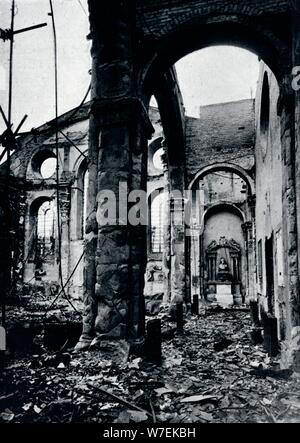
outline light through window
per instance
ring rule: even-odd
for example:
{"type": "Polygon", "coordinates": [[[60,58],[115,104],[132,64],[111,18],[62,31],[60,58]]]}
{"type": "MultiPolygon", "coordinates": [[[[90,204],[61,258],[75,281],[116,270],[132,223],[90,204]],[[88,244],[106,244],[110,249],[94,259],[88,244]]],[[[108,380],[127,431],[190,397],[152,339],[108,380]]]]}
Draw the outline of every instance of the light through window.
{"type": "Polygon", "coordinates": [[[165,193],[161,193],[153,199],[151,206],[151,251],[154,253],[162,253],[164,244],[163,239],[164,241],[164,225],[163,221],[165,204],[166,200],[166,196],[165,193]]]}

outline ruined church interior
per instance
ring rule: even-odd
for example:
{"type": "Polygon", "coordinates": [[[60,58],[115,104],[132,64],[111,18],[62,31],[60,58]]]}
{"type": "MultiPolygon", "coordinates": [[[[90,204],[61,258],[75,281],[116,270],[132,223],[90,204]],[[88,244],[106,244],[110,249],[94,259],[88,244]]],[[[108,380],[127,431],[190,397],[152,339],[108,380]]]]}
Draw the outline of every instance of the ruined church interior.
{"type": "MultiPolygon", "coordinates": [[[[300,97],[300,43],[300,6],[298,1],[276,0],[255,1],[157,0],[64,2],[57,0],[37,7],[37,16],[31,0],[27,6],[19,4],[18,15],[7,1],[4,24],[0,22],[0,49],[9,61],[9,47],[15,45],[14,74],[0,94],[1,105],[0,144],[0,293],[2,309],[0,347],[0,422],[21,423],[270,423],[300,422],[300,298],[299,294],[300,222],[300,97]],[[35,30],[38,48],[45,51],[44,57],[25,52],[26,38],[8,32],[11,14],[20,27],[46,20],[44,29],[35,30]],[[77,53],[67,36],[61,9],[76,16],[70,30],[81,29],[74,38],[83,43],[77,53]],[[49,40],[49,66],[35,86],[40,60],[46,61],[46,35],[49,40]],[[79,64],[87,71],[89,86],[80,79],[79,64]]],[[[5,69],[12,68],[11,58],[5,69]]]]}

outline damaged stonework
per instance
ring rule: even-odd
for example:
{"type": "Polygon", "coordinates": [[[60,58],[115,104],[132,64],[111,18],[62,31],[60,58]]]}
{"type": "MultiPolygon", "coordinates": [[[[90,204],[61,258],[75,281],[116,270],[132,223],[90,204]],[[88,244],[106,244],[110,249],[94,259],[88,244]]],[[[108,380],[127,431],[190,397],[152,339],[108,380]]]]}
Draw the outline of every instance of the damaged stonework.
{"type": "MultiPolygon", "coordinates": [[[[189,307],[193,299],[206,303],[215,302],[226,306],[258,302],[260,319],[267,318],[272,327],[278,325],[276,340],[281,344],[283,365],[298,359],[299,341],[299,228],[300,224],[299,147],[299,91],[292,90],[291,75],[294,66],[299,66],[299,20],[294,20],[289,1],[210,2],[198,0],[192,9],[190,2],[145,0],[129,2],[113,0],[109,3],[89,0],[92,47],[92,83],[91,102],[58,118],[60,157],[56,159],[55,121],[49,122],[18,139],[19,147],[11,157],[12,189],[6,195],[1,181],[1,238],[4,243],[8,231],[11,238],[0,259],[12,258],[14,281],[26,285],[45,285],[50,292],[58,282],[61,264],[66,294],[83,302],[83,330],[77,349],[101,344],[104,339],[117,338],[141,345],[145,334],[145,296],[149,313],[157,312],[161,304],[171,304],[171,310],[179,301],[189,307]],[[249,99],[201,107],[199,119],[186,116],[174,66],[177,60],[197,49],[217,43],[233,43],[256,52],[262,61],[256,100],[249,99]],[[120,182],[126,183],[128,191],[146,191],[149,198],[149,227],[124,224],[124,214],[118,214],[117,223],[108,226],[104,224],[105,201],[100,192],[107,189],[117,196],[120,182]],[[189,203],[192,214],[192,226],[186,226],[184,217],[185,189],[194,192],[189,203]],[[57,212],[61,215],[61,249],[58,245],[57,212]],[[58,165],[58,184],[54,172],[44,171],[55,161],[58,165]],[[151,95],[156,98],[159,110],[150,106],[151,95]],[[170,192],[181,191],[181,197],[168,199],[170,192]],[[6,208],[11,215],[11,223],[4,223],[6,208]],[[168,196],[150,198],[157,191],[168,196]]],[[[10,269],[4,266],[1,271],[4,282],[10,269]]]]}
{"type": "Polygon", "coordinates": [[[257,264],[258,274],[257,285],[258,299],[262,313],[267,312],[277,320],[278,330],[278,337],[281,343],[282,367],[289,367],[293,364],[297,366],[299,343],[298,333],[299,319],[299,279],[296,216],[296,189],[294,131],[294,98],[288,75],[280,85],[271,70],[262,62],[256,102],[257,112],[256,160],[257,212],[256,236],[257,240],[257,264]],[[270,116],[265,119],[264,115],[258,111],[268,103],[270,116]],[[277,180],[272,179],[276,176],[277,180]]]}
{"type": "MultiPolygon", "coordinates": [[[[111,190],[117,195],[120,181],[127,183],[129,190],[146,188],[146,152],[147,140],[143,132],[152,131],[152,126],[144,109],[141,100],[132,93],[136,74],[132,63],[131,54],[134,25],[133,9],[119,2],[114,2],[114,8],[90,2],[91,28],[93,39],[92,52],[93,66],[91,115],[98,129],[90,140],[90,156],[98,154],[97,189],[111,190]],[[114,38],[110,40],[111,29],[114,29],[114,38]],[[102,44],[108,45],[102,52],[102,44]],[[97,30],[101,28],[101,35],[97,30]]],[[[95,293],[91,294],[97,305],[97,314],[94,325],[95,337],[91,344],[95,346],[104,338],[128,338],[135,341],[144,335],[144,302],[143,298],[144,274],[146,262],[146,251],[144,247],[146,239],[146,227],[106,226],[101,224],[102,216],[101,210],[102,200],[93,203],[97,208],[98,233],[97,246],[95,257],[95,293]]],[[[86,343],[86,337],[82,337],[77,348],[86,343]]],[[[87,271],[85,278],[90,278],[87,271]]]]}
{"type": "Polygon", "coordinates": [[[300,326],[293,328],[291,332],[291,339],[288,341],[282,343],[281,348],[282,355],[281,364],[283,368],[293,367],[295,371],[300,372],[300,326]]]}
{"type": "MultiPolygon", "coordinates": [[[[15,177],[24,181],[19,193],[21,199],[18,209],[20,213],[19,220],[21,225],[18,231],[19,239],[18,244],[21,252],[17,255],[22,261],[21,265],[17,266],[20,276],[20,280],[23,284],[42,285],[48,290],[57,285],[59,279],[58,264],[59,253],[57,223],[57,185],[55,173],[56,164],[54,127],[51,121],[18,139],[19,149],[11,155],[11,169],[15,177]]],[[[74,299],[81,300],[83,286],[83,261],[79,258],[83,255],[84,243],[83,235],[87,200],[86,195],[86,182],[85,178],[88,174],[87,151],[88,117],[88,104],[78,111],[73,110],[59,117],[59,135],[58,144],[60,156],[59,161],[59,204],[61,235],[61,259],[63,282],[66,286],[65,291],[74,299]],[[77,271],[69,278],[75,267],[77,271]]]]}

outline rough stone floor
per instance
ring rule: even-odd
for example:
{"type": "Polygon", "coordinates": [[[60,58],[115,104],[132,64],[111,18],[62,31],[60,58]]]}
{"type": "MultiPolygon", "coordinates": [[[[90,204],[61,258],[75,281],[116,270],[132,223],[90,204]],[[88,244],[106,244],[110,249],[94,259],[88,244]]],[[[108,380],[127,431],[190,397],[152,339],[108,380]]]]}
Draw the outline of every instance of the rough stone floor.
{"type": "Polygon", "coordinates": [[[51,352],[41,348],[32,355],[13,354],[9,356],[4,370],[0,376],[0,421],[11,422],[138,422],[167,422],[171,423],[190,422],[300,422],[300,394],[299,390],[300,374],[278,370],[276,359],[269,359],[261,346],[253,346],[249,339],[250,320],[248,312],[224,310],[220,312],[203,308],[199,317],[187,317],[184,334],[179,336],[174,333],[174,324],[164,319],[163,367],[156,367],[137,358],[128,357],[126,344],[109,345],[104,349],[81,354],[74,354],[71,349],[51,352]]]}

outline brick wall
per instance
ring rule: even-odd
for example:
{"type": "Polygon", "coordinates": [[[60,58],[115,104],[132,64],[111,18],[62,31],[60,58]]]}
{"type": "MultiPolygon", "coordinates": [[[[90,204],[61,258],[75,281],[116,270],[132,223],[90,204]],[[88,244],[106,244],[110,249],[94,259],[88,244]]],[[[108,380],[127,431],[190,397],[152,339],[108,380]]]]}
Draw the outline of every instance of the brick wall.
{"type": "Polygon", "coordinates": [[[234,1],[206,0],[198,1],[200,0],[165,0],[137,0],[137,7],[138,13],[137,18],[139,27],[142,28],[145,35],[154,35],[159,36],[163,35],[180,24],[193,19],[198,16],[207,16],[215,14],[237,14],[248,15],[253,17],[258,16],[262,16],[266,14],[278,14],[286,12],[289,8],[289,3],[287,0],[283,1],[263,0],[234,1]]]}
{"type": "Polygon", "coordinates": [[[239,165],[250,172],[254,165],[254,143],[255,129],[254,100],[249,99],[234,102],[217,104],[208,106],[201,107],[200,112],[200,119],[188,117],[186,119],[186,161],[188,181],[202,168],[213,163],[228,162],[239,165]]]}

